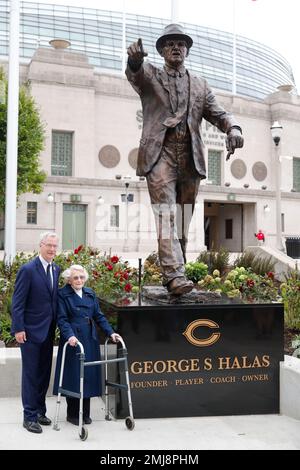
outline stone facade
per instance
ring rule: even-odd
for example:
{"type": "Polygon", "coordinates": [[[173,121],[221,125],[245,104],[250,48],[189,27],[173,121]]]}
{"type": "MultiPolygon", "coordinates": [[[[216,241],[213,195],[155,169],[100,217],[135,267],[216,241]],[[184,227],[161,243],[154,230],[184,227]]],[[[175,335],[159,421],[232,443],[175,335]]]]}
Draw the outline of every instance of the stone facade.
{"type": "MultiPolygon", "coordinates": [[[[64,238],[64,204],[75,203],[71,195],[78,195],[77,202],[85,206],[86,216],[85,243],[105,250],[146,252],[156,248],[156,235],[146,183],[135,176],[136,151],[141,133],[141,105],[138,97],[131,88],[126,79],[118,75],[99,74],[89,63],[85,55],[65,50],[39,48],[29,64],[22,64],[20,70],[21,80],[30,84],[31,92],[39,108],[46,131],[45,149],[41,155],[42,166],[49,175],[43,193],[39,195],[26,194],[21,197],[17,215],[17,250],[34,250],[37,245],[39,233],[46,230],[54,230],[64,238]],[[52,131],[73,132],[72,176],[51,176],[52,131]],[[27,224],[27,201],[37,201],[37,224],[27,224]],[[119,206],[119,227],[113,226],[111,219],[111,206],[119,206]],[[134,202],[122,202],[127,193],[134,194],[134,202]],[[111,165],[107,161],[110,153],[114,155],[111,165]]],[[[264,231],[267,245],[275,246],[276,234],[276,150],[269,130],[274,120],[279,120],[283,127],[283,134],[280,147],[282,183],[282,212],[284,216],[283,236],[300,236],[300,224],[295,214],[300,212],[300,192],[293,192],[293,157],[300,157],[300,97],[281,90],[270,95],[263,102],[216,92],[218,101],[229,111],[233,113],[243,129],[245,144],[229,162],[225,161],[225,136],[207,123],[203,123],[203,139],[206,146],[206,158],[209,149],[221,151],[221,184],[216,186],[202,180],[190,233],[188,250],[198,252],[206,246],[213,247],[225,246],[231,251],[240,251],[247,246],[255,244],[254,234],[259,228],[264,231]],[[227,224],[232,225],[232,238],[228,238],[227,224]],[[239,166],[237,159],[242,160],[239,166]]]]}

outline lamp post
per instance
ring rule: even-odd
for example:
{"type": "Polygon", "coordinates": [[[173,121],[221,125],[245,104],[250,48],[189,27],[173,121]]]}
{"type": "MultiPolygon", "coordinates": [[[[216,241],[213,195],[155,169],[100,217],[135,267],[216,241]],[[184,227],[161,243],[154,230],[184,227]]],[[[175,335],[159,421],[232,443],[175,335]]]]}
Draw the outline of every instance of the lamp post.
{"type": "Polygon", "coordinates": [[[123,247],[124,252],[128,252],[128,236],[129,232],[128,215],[128,206],[129,202],[133,202],[134,198],[133,194],[128,193],[129,183],[130,185],[129,180],[131,180],[131,176],[124,176],[123,178],[125,181],[125,194],[121,194],[121,198],[122,202],[125,202],[125,232],[124,249],[123,247]]]}
{"type": "Polygon", "coordinates": [[[280,157],[279,153],[281,137],[283,128],[278,121],[275,121],[271,127],[271,133],[273,140],[275,144],[276,158],[276,248],[281,251],[283,251],[282,238],[282,234],[281,211],[281,172],[280,157]]]}
{"type": "Polygon", "coordinates": [[[125,236],[124,247],[124,251],[127,252],[128,250],[128,192],[129,182],[125,182],[125,205],[126,203],[125,210],[125,236]]]}
{"type": "Polygon", "coordinates": [[[53,193],[48,193],[47,200],[48,203],[50,203],[54,202],[54,198],[53,193]]]}

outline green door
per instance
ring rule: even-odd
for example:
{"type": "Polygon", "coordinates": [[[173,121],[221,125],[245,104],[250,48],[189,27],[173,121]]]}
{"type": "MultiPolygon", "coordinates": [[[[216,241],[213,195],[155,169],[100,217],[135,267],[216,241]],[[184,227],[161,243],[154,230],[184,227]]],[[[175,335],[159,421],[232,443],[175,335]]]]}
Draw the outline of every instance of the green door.
{"type": "Polygon", "coordinates": [[[62,246],[63,250],[73,250],[80,245],[86,245],[86,206],[81,204],[63,204],[63,235],[62,246]]]}

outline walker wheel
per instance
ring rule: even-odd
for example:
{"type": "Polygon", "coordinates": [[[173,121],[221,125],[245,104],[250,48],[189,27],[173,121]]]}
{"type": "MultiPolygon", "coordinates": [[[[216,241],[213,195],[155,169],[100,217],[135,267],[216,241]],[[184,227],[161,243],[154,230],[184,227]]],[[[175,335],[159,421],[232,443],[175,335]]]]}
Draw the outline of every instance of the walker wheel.
{"type": "Polygon", "coordinates": [[[125,422],[127,429],[131,431],[132,430],[133,430],[135,426],[135,422],[132,417],[127,417],[125,420],[125,422]]]}
{"type": "Polygon", "coordinates": [[[87,439],[88,435],[88,430],[86,428],[82,427],[81,430],[81,434],[80,432],[79,436],[82,441],[85,441],[87,439]]]}

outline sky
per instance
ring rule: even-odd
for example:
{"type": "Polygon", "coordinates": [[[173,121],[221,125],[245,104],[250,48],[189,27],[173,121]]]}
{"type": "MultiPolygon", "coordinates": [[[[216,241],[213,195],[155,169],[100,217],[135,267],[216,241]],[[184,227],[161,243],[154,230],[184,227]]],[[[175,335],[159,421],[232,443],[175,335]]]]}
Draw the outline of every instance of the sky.
{"type": "MultiPolygon", "coordinates": [[[[271,47],[284,56],[292,67],[299,95],[300,93],[300,56],[298,46],[300,39],[299,29],[300,5],[299,0],[178,0],[178,7],[179,21],[207,26],[231,32],[233,31],[233,11],[235,11],[235,17],[236,33],[255,40],[271,47]]],[[[40,3],[52,3],[64,5],[69,5],[122,11],[123,3],[128,12],[166,18],[170,18],[171,6],[171,0],[50,0],[36,0],[40,3]]]]}

